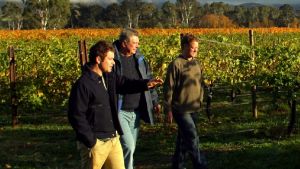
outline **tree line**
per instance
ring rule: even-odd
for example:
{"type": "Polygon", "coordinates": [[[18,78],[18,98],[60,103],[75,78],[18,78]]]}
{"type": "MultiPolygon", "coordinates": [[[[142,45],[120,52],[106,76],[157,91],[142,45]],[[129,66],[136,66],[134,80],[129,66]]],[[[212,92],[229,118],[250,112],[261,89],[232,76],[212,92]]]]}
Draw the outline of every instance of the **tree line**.
{"type": "Polygon", "coordinates": [[[221,2],[216,2],[208,4],[201,4],[196,0],[177,0],[173,3],[169,1],[165,2],[160,6],[150,2],[145,2],[141,0],[124,0],[119,3],[112,3],[105,7],[95,3],[88,4],[70,3],[70,0],[22,0],[21,3],[13,2],[7,2],[1,7],[0,16],[0,29],[7,29],[15,30],[26,29],[45,29],[80,28],[116,28],[121,27],[144,28],[182,28],[186,27],[193,28],[250,27],[300,27],[300,14],[290,4],[285,4],[279,7],[260,5],[249,6],[231,5],[221,2]]]}

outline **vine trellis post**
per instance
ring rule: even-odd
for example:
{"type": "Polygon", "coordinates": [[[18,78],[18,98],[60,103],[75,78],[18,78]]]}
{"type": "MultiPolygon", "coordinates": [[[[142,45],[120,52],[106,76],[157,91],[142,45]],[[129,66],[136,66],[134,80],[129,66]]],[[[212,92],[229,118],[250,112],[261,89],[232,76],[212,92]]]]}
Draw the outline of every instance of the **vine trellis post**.
{"type": "Polygon", "coordinates": [[[288,135],[290,135],[294,132],[296,124],[296,110],[297,112],[296,107],[296,92],[292,90],[290,90],[289,93],[289,104],[291,111],[290,120],[288,126],[288,135]]]}
{"type": "MultiPolygon", "coordinates": [[[[257,101],[256,97],[257,98],[256,94],[257,88],[255,84],[252,87],[251,94],[252,92],[252,114],[254,118],[257,118],[258,117],[257,108],[257,101]]],[[[250,46],[253,47],[254,45],[254,32],[253,30],[249,30],[249,38],[250,46]]],[[[255,64],[255,55],[253,50],[252,49],[251,54],[252,58],[255,64]]],[[[254,70],[254,74],[256,73],[255,71],[257,70],[254,70]]]]}
{"type": "Polygon", "coordinates": [[[18,105],[18,101],[16,91],[16,60],[15,56],[14,47],[13,46],[9,46],[8,48],[9,62],[9,76],[10,84],[11,98],[11,102],[12,120],[12,127],[16,127],[18,123],[18,110],[17,112],[18,105]]]}
{"type": "Polygon", "coordinates": [[[81,67],[83,67],[86,62],[87,64],[88,60],[87,53],[86,42],[85,40],[82,40],[78,41],[79,56],[80,62],[81,67]]]}

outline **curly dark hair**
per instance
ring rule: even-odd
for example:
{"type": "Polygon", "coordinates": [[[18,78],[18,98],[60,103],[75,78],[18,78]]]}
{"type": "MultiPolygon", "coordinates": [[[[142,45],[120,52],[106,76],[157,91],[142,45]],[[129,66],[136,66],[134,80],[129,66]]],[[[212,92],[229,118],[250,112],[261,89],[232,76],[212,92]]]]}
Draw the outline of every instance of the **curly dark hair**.
{"type": "Polygon", "coordinates": [[[96,57],[99,56],[101,60],[104,60],[106,56],[107,52],[112,51],[114,51],[113,46],[109,43],[103,40],[101,40],[99,41],[90,48],[89,53],[89,61],[92,63],[96,63],[96,57]]]}
{"type": "Polygon", "coordinates": [[[180,35],[181,45],[181,49],[182,49],[186,46],[184,45],[189,45],[190,43],[194,41],[198,42],[197,36],[196,38],[194,35],[188,33],[186,34],[181,33],[180,35]]]}

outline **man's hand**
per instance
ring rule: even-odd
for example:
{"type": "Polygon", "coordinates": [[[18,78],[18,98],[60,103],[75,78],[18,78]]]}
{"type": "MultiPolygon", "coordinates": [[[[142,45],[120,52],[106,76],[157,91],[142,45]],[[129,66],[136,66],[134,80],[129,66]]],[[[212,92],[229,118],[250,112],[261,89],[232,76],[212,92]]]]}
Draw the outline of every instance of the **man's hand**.
{"type": "Polygon", "coordinates": [[[161,106],[162,105],[158,104],[153,107],[154,113],[159,114],[161,111],[161,106]]]}
{"type": "Polygon", "coordinates": [[[213,82],[212,80],[205,79],[204,81],[204,85],[206,86],[210,86],[214,83],[213,82]]]}
{"type": "Polygon", "coordinates": [[[172,111],[169,111],[167,115],[167,123],[172,124],[173,120],[173,118],[172,111]]]}
{"type": "Polygon", "coordinates": [[[161,78],[157,77],[156,78],[149,80],[149,83],[148,81],[147,85],[149,89],[152,88],[156,87],[157,86],[162,84],[163,82],[163,80],[161,78]]]}

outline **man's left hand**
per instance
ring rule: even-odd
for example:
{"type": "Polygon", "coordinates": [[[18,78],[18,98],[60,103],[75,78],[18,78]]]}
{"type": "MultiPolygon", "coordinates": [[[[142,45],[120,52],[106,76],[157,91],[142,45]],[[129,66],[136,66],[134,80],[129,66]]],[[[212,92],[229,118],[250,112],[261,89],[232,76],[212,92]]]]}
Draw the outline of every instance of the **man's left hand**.
{"type": "Polygon", "coordinates": [[[159,114],[161,111],[161,106],[162,105],[158,104],[153,107],[154,113],[159,114]]]}
{"type": "Polygon", "coordinates": [[[149,89],[152,88],[156,87],[157,86],[162,84],[163,82],[163,80],[161,78],[157,77],[156,78],[149,80],[149,83],[148,81],[147,85],[149,89]]]}

